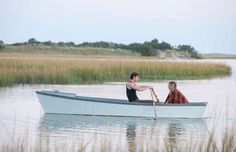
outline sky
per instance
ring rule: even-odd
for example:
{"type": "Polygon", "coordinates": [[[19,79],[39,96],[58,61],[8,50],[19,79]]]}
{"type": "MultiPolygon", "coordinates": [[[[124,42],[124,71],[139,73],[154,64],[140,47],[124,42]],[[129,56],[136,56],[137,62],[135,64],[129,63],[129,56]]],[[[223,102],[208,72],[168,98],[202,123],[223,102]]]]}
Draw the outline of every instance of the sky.
{"type": "Polygon", "coordinates": [[[205,53],[217,53],[236,54],[236,0],[0,0],[0,39],[6,43],[25,42],[30,38],[34,38],[40,41],[46,41],[50,40],[54,42],[65,41],[65,42],[72,41],[76,43],[100,41],[104,41],[127,44],[135,42],[141,43],[145,41],[149,41],[156,38],[160,41],[164,41],[169,43],[174,46],[181,44],[187,44],[193,46],[198,52],[205,53]]]}

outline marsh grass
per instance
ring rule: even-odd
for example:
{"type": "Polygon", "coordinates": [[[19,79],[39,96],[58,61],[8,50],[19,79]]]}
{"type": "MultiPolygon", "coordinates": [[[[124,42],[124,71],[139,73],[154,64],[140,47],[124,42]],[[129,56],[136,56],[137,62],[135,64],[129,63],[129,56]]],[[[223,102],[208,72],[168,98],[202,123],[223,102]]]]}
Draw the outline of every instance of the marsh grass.
{"type": "Polygon", "coordinates": [[[133,59],[129,58],[124,58],[120,59],[104,57],[81,57],[77,56],[55,55],[25,55],[25,56],[17,54],[2,54],[0,57],[0,87],[9,86],[16,84],[83,84],[122,81],[127,81],[131,72],[136,71],[141,74],[141,80],[146,81],[151,81],[175,79],[199,79],[210,78],[228,75],[231,73],[231,69],[227,65],[215,63],[186,62],[162,61],[149,58],[137,58],[133,59]]]}
{"type": "MultiPolygon", "coordinates": [[[[3,152],[43,152],[47,151],[54,152],[115,152],[188,152],[236,152],[236,132],[235,119],[230,124],[227,115],[225,115],[223,124],[218,124],[220,123],[219,119],[210,119],[210,121],[201,135],[196,137],[185,134],[179,134],[174,130],[168,128],[166,133],[160,134],[154,131],[156,125],[148,127],[144,124],[137,128],[130,126],[130,130],[125,132],[125,137],[121,134],[100,134],[95,132],[91,134],[86,134],[78,132],[75,132],[69,136],[61,134],[62,135],[56,136],[47,126],[39,129],[35,140],[32,140],[31,132],[27,122],[22,136],[16,138],[16,128],[15,126],[11,132],[4,123],[0,121],[0,124],[8,134],[10,140],[4,143],[0,142],[0,151],[3,152]]],[[[104,126],[103,130],[107,127],[111,126],[104,126]]],[[[66,121],[66,119],[62,121],[66,121]]]]}
{"type": "Polygon", "coordinates": [[[85,137],[78,139],[68,140],[61,138],[54,139],[49,136],[45,138],[38,137],[38,139],[35,144],[32,144],[30,140],[28,135],[21,139],[15,140],[15,142],[10,142],[6,144],[0,144],[0,152],[29,152],[33,151],[42,152],[46,151],[59,152],[83,152],[87,151],[106,152],[137,152],[155,152],[159,151],[166,152],[224,152],[236,152],[236,144],[235,127],[231,126],[224,129],[219,141],[217,143],[217,137],[216,133],[214,129],[211,130],[211,133],[202,138],[195,139],[190,137],[188,139],[182,140],[177,137],[164,136],[163,142],[159,140],[163,140],[159,136],[155,136],[147,140],[137,137],[134,141],[129,141],[127,145],[121,146],[120,142],[114,144],[113,137],[108,137],[92,138],[89,140],[85,137]]]}

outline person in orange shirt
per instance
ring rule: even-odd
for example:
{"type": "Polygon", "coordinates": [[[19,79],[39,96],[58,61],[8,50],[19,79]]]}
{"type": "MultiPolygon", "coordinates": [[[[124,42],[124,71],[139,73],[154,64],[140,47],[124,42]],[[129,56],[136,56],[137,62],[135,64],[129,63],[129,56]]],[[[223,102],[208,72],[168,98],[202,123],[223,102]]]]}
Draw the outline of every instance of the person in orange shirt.
{"type": "Polygon", "coordinates": [[[165,104],[185,104],[189,103],[189,102],[185,96],[177,89],[177,85],[175,81],[170,81],[168,87],[170,91],[164,103],[165,104]]]}

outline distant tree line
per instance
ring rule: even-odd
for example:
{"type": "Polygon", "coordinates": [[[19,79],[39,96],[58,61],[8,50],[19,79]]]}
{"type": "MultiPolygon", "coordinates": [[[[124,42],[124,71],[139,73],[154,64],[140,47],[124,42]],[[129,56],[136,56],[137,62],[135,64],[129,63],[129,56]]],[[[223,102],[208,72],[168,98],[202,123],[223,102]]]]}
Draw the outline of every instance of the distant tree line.
{"type": "MultiPolygon", "coordinates": [[[[76,44],[73,42],[59,42],[57,43],[49,41],[42,42],[38,41],[34,38],[30,38],[27,42],[19,43],[15,43],[10,45],[16,46],[25,45],[33,45],[35,46],[40,45],[53,46],[55,45],[60,46],[79,47],[95,47],[108,48],[119,49],[117,48],[130,50],[133,52],[139,53],[144,56],[156,56],[161,51],[172,50],[188,52],[191,56],[191,58],[200,58],[200,56],[198,52],[192,46],[188,45],[179,45],[176,47],[170,46],[172,45],[164,41],[160,42],[156,39],[150,40],[152,41],[147,41],[143,43],[134,43],[128,44],[128,45],[102,41],[98,42],[84,42],[80,44],[76,44]]],[[[5,45],[3,41],[0,41],[0,49],[4,48],[5,45]]]]}
{"type": "Polygon", "coordinates": [[[170,46],[172,45],[168,43],[163,41],[160,44],[159,41],[156,39],[152,39],[154,40],[143,42],[145,43],[132,43],[128,45],[120,44],[109,42],[103,42],[105,41],[97,42],[85,42],[81,44],[80,44],[77,46],[84,47],[95,47],[110,48],[114,48],[114,49],[118,48],[130,50],[134,52],[140,53],[141,55],[146,56],[154,56],[156,55],[161,51],[171,50],[182,51],[188,52],[191,56],[193,58],[200,58],[200,56],[198,52],[192,46],[188,45],[179,45],[176,47],[170,46]]]}
{"type": "Polygon", "coordinates": [[[76,46],[74,42],[60,42],[56,43],[51,41],[47,41],[41,42],[35,39],[35,38],[31,38],[26,42],[18,43],[14,43],[10,45],[15,46],[30,45],[35,45],[33,46],[42,45],[51,46],[55,45],[62,46],[70,46],[74,47],[76,46]]]}

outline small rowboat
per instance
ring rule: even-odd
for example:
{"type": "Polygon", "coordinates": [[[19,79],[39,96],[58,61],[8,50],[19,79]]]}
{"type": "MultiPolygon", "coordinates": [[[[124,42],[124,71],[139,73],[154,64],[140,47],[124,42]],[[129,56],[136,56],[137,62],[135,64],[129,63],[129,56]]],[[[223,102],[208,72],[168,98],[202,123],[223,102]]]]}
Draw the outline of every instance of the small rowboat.
{"type": "Polygon", "coordinates": [[[76,94],[57,91],[47,91],[41,90],[43,91],[36,91],[37,95],[45,113],[68,114],[94,115],[113,116],[150,117],[155,117],[155,111],[158,117],[182,118],[203,118],[204,113],[207,103],[205,102],[193,102],[189,104],[167,104],[159,103],[155,104],[155,109],[152,103],[138,102],[128,102],[128,100],[113,99],[92,97],[79,96],[76,94]]]}

